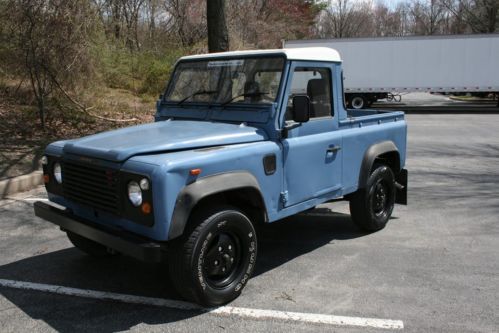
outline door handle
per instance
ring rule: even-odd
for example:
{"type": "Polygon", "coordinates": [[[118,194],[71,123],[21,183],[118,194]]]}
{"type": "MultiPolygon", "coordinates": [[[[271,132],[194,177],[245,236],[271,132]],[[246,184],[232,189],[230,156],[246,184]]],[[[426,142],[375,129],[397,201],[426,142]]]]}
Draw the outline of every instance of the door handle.
{"type": "Polygon", "coordinates": [[[340,146],[332,146],[334,147],[330,147],[327,149],[327,153],[334,153],[342,149],[341,148],[340,146]]]}

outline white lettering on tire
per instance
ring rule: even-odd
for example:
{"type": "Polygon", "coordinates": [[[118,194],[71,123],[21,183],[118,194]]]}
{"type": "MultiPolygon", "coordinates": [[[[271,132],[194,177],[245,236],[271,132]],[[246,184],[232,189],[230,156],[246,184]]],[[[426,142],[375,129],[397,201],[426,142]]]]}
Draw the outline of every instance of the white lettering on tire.
{"type": "Polygon", "coordinates": [[[197,273],[200,284],[203,290],[206,290],[206,283],[205,283],[202,271],[202,267],[204,260],[204,254],[205,254],[208,243],[212,236],[212,235],[211,231],[206,237],[206,238],[203,242],[198,260],[197,267],[197,273]]]}

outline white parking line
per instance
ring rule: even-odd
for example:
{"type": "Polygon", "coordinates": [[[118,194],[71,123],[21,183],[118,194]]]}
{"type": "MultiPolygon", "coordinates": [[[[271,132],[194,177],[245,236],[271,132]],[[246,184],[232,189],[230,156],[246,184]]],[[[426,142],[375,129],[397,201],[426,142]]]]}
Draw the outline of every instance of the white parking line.
{"type": "Polygon", "coordinates": [[[397,320],[340,316],[320,314],[254,309],[248,308],[226,306],[222,306],[217,308],[206,309],[194,304],[180,301],[157,298],[139,296],[92,290],[66,287],[54,285],[35,283],[11,280],[0,279],[0,286],[18,289],[31,290],[46,292],[63,295],[82,297],[103,300],[109,300],[135,304],[150,305],[182,310],[194,310],[222,316],[234,316],[244,318],[261,319],[269,319],[285,321],[344,326],[366,327],[386,329],[404,329],[403,321],[397,320]]]}
{"type": "Polygon", "coordinates": [[[42,201],[47,202],[50,200],[46,198],[24,198],[10,197],[6,197],[0,200],[0,208],[4,208],[10,205],[17,203],[21,203],[32,204],[36,201],[42,201]]]}
{"type": "Polygon", "coordinates": [[[19,199],[17,200],[26,201],[49,201],[49,199],[47,198],[22,198],[24,199],[19,199]]]}

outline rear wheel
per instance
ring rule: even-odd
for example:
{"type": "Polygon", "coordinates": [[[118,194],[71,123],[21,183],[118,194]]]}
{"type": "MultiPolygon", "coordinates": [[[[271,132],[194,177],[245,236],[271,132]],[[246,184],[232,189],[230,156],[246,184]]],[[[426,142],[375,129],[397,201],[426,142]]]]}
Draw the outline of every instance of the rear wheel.
{"type": "Polygon", "coordinates": [[[350,102],[351,107],[355,109],[361,109],[365,107],[367,103],[365,97],[361,95],[353,95],[350,102]]]}
{"type": "Polygon", "coordinates": [[[215,210],[200,211],[192,217],[190,223],[196,226],[185,238],[174,243],[170,252],[169,261],[170,276],[178,292],[186,299],[207,306],[215,306],[227,303],[238,297],[253,272],[257,254],[257,242],[255,229],[248,217],[236,208],[228,207],[223,207],[215,210]]]}
{"type": "Polygon", "coordinates": [[[110,250],[105,246],[77,234],[67,231],[68,238],[73,245],[80,250],[91,256],[96,257],[108,257],[118,254],[110,250]]]}
{"type": "Polygon", "coordinates": [[[392,214],[395,202],[395,178],[391,169],[385,165],[376,165],[368,179],[366,188],[360,189],[351,196],[350,201],[350,211],[353,222],[362,229],[368,231],[376,231],[384,228],[392,214]]]}

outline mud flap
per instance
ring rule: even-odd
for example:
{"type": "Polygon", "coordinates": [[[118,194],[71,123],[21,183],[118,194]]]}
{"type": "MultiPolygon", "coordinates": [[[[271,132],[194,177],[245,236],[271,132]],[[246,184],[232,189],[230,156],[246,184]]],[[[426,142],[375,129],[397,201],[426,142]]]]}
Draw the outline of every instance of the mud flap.
{"type": "Polygon", "coordinates": [[[408,172],[406,169],[402,169],[398,175],[396,177],[396,192],[395,203],[398,204],[407,205],[407,198],[408,176],[408,172]]]}

